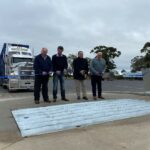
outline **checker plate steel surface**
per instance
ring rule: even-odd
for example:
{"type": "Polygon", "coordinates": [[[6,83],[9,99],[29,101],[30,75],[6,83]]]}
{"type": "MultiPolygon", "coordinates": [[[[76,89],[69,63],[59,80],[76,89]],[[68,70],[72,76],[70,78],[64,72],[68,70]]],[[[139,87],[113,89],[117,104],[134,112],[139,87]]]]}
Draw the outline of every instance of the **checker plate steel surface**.
{"type": "Polygon", "coordinates": [[[118,99],[120,100],[108,100],[92,102],[77,103],[60,105],[50,106],[47,107],[33,108],[16,110],[12,111],[12,113],[21,132],[22,137],[32,136],[61,131],[75,128],[80,127],[97,124],[113,121],[125,119],[129,118],[142,116],[150,114],[150,102],[142,100],[122,99],[118,99]]]}

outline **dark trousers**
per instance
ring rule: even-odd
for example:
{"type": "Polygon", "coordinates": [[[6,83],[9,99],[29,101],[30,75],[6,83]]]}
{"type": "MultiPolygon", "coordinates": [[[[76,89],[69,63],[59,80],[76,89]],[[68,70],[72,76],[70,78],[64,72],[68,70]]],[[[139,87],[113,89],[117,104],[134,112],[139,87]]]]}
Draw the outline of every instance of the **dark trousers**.
{"type": "Polygon", "coordinates": [[[61,94],[62,99],[65,99],[65,92],[64,79],[64,75],[63,74],[59,75],[55,74],[53,76],[53,98],[56,99],[57,99],[58,83],[58,80],[60,82],[60,86],[61,94]]]}
{"type": "Polygon", "coordinates": [[[98,97],[100,97],[102,93],[102,78],[103,77],[94,75],[92,76],[91,77],[92,91],[94,97],[97,96],[97,91],[96,93],[98,87],[98,97]]]}
{"type": "Polygon", "coordinates": [[[39,101],[40,99],[40,95],[41,85],[42,87],[42,94],[44,101],[47,101],[49,99],[48,94],[48,86],[49,76],[35,76],[34,92],[34,100],[39,101]]]}

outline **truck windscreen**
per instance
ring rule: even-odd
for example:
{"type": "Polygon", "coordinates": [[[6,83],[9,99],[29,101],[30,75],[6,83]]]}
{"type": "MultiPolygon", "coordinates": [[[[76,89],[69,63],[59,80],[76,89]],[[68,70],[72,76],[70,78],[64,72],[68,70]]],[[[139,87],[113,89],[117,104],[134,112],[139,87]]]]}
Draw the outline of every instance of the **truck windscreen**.
{"type": "Polygon", "coordinates": [[[27,62],[32,62],[32,58],[13,58],[12,62],[14,63],[27,62]]]}

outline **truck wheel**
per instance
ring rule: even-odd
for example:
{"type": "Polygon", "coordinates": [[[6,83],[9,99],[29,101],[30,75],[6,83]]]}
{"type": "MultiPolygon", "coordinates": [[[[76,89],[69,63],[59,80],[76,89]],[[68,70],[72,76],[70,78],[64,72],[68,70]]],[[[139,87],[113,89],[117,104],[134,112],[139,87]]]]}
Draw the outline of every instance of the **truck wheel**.
{"type": "Polygon", "coordinates": [[[9,91],[10,93],[14,91],[12,89],[8,89],[8,93],[9,91]]]}
{"type": "Polygon", "coordinates": [[[34,89],[29,89],[29,92],[34,92],[34,89]]]}
{"type": "Polygon", "coordinates": [[[6,89],[7,89],[7,86],[6,85],[2,85],[3,88],[6,89]]]}

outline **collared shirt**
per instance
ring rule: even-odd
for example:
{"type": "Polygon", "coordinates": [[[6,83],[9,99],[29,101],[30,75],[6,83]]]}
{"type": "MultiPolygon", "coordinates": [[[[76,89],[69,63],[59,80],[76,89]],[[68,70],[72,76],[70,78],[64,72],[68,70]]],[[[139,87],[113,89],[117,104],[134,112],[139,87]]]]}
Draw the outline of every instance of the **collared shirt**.
{"type": "Polygon", "coordinates": [[[106,61],[102,58],[100,59],[94,58],[91,63],[90,67],[91,75],[97,75],[98,72],[100,74],[101,76],[104,71],[106,66],[106,61]]]}
{"type": "Polygon", "coordinates": [[[48,59],[47,58],[47,54],[46,56],[43,56],[41,55],[44,60],[48,59]]]}
{"type": "Polygon", "coordinates": [[[58,57],[62,57],[63,55],[64,54],[59,55],[57,52],[56,56],[58,57]]]}

